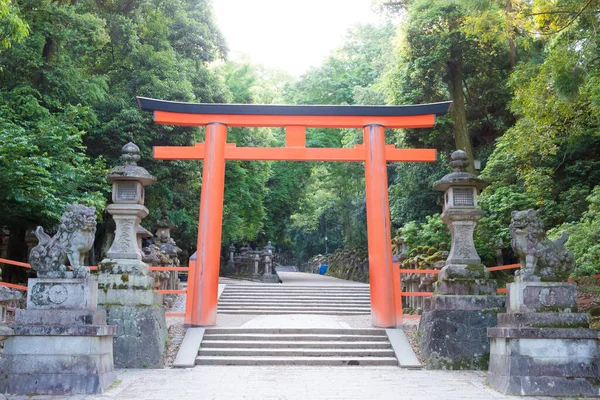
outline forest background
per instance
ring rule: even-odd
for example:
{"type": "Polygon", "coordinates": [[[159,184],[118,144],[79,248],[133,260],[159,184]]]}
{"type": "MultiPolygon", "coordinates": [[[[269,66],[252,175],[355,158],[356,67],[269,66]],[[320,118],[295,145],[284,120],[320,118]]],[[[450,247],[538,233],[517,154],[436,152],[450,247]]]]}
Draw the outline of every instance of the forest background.
{"type": "MultiPolygon", "coordinates": [[[[290,104],[413,104],[453,100],[452,113],[441,118],[433,129],[386,131],[386,141],[401,147],[426,147],[439,149],[438,163],[388,163],[391,216],[395,235],[398,228],[411,248],[424,245],[438,247],[450,237],[440,218],[439,194],[431,185],[448,171],[448,155],[458,148],[464,149],[488,185],[479,199],[485,214],[476,232],[477,248],[485,264],[494,265],[501,253],[506,261],[511,259],[508,229],[511,210],[536,208],[553,235],[564,229],[572,234],[567,245],[576,255],[578,276],[600,273],[600,0],[425,0],[373,1],[381,13],[381,24],[358,25],[349,30],[344,43],[321,64],[298,78],[256,65],[228,60],[226,43],[215,22],[209,0],[0,0],[0,227],[10,234],[8,259],[26,260],[25,232],[37,225],[55,227],[66,204],[76,202],[95,206],[100,223],[92,262],[102,257],[114,229],[105,210],[110,190],[104,176],[111,167],[118,165],[121,147],[131,139],[142,149],[142,165],[159,178],[156,184],[147,188],[146,204],[151,214],[142,224],[149,229],[164,215],[177,225],[172,236],[189,255],[195,250],[202,162],[151,160],[152,145],[190,145],[203,139],[203,128],[160,126],[137,107],[136,96],[191,102],[290,104]]],[[[317,254],[343,249],[366,251],[366,221],[363,165],[348,163],[231,162],[227,162],[222,244],[264,246],[269,239],[280,250],[304,261],[317,254]]],[[[230,128],[227,140],[242,146],[283,146],[285,133],[280,129],[230,128]]],[[[309,147],[350,147],[362,142],[362,131],[346,129],[310,129],[307,136],[309,147]]],[[[19,275],[7,267],[3,280],[18,281],[19,275]]]]}

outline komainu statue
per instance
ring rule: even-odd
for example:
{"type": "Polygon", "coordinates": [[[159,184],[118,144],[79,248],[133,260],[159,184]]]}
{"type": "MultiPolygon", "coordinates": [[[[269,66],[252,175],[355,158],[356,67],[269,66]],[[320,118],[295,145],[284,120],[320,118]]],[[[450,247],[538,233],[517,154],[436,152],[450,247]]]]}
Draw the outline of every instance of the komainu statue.
{"type": "Polygon", "coordinates": [[[568,277],[575,267],[575,262],[573,254],[563,246],[568,239],[568,234],[564,231],[562,236],[554,241],[548,239],[543,229],[542,223],[535,210],[526,210],[524,211],[513,211],[510,227],[511,245],[514,251],[520,257],[521,269],[515,273],[523,281],[549,281],[553,282],[566,281],[568,277]]]}
{"type": "Polygon", "coordinates": [[[67,205],[66,211],[62,215],[57,233],[53,238],[47,235],[41,226],[37,227],[35,233],[40,243],[31,250],[30,259],[31,268],[38,272],[39,277],[55,277],[63,276],[68,267],[64,264],[68,261],[73,269],[73,275],[77,277],[85,277],[89,272],[89,268],[83,266],[85,254],[92,248],[96,230],[96,223],[95,208],[81,205],[67,205]]]}

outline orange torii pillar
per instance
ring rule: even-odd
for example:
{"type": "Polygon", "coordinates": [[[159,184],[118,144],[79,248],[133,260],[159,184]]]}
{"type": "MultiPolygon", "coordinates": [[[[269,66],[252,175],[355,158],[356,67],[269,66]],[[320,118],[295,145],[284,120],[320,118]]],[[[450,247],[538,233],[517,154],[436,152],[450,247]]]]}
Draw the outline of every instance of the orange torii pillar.
{"type": "Polygon", "coordinates": [[[224,191],[225,160],[345,161],[365,163],[366,196],[372,325],[379,327],[396,327],[402,324],[402,313],[399,269],[395,270],[392,260],[391,233],[386,164],[391,161],[412,162],[430,162],[436,160],[436,151],[432,149],[397,149],[392,145],[385,145],[384,128],[426,128],[435,125],[435,116],[448,112],[451,102],[409,106],[298,106],[179,103],[138,97],[140,108],[154,112],[154,119],[156,123],[189,126],[206,126],[205,143],[197,143],[193,146],[173,147],[154,147],[154,158],[164,160],[204,160],[196,260],[190,260],[190,272],[184,323],[188,326],[211,326],[216,324],[224,191]],[[286,127],[286,148],[239,148],[226,142],[227,126],[268,127],[286,127]],[[337,128],[364,128],[364,144],[349,148],[306,148],[306,127],[337,128]]]}
{"type": "Polygon", "coordinates": [[[366,149],[365,172],[369,266],[372,325],[379,327],[387,327],[398,326],[402,324],[401,290],[399,286],[400,280],[394,278],[394,268],[392,260],[391,231],[388,190],[387,161],[385,155],[385,139],[383,126],[371,125],[364,128],[364,144],[366,149]]]}
{"type": "Polygon", "coordinates": [[[191,311],[192,321],[196,321],[196,325],[205,326],[215,325],[217,310],[221,236],[222,236],[222,221],[224,194],[225,164],[225,149],[227,133],[227,126],[219,123],[213,123],[206,126],[206,134],[205,141],[207,149],[204,159],[202,182],[202,187],[211,189],[201,191],[196,263],[196,274],[194,278],[194,285],[197,297],[193,303],[191,311]]]}

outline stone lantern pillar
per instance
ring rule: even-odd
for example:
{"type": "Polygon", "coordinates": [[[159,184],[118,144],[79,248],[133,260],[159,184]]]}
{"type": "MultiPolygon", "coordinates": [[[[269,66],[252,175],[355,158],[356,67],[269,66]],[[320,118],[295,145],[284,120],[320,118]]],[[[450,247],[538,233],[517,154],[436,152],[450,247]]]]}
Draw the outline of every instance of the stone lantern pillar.
{"type": "Polygon", "coordinates": [[[461,150],[452,153],[450,165],[454,168],[454,172],[445,176],[434,184],[435,189],[444,192],[443,211],[441,217],[450,230],[452,240],[450,252],[444,266],[440,272],[438,278],[437,293],[462,295],[467,294],[496,294],[496,288],[493,282],[488,282],[489,287],[479,287],[479,283],[472,280],[485,279],[489,276],[489,272],[482,264],[475,247],[473,236],[477,221],[482,217],[483,213],[477,206],[477,198],[479,191],[485,187],[485,182],[470,173],[466,172],[466,168],[469,164],[466,153],[461,150]]]}
{"type": "Polygon", "coordinates": [[[235,274],[236,272],[234,260],[235,252],[236,249],[233,243],[231,243],[228,249],[229,254],[229,258],[227,263],[226,265],[225,272],[226,276],[231,276],[235,274]]]}
{"type": "Polygon", "coordinates": [[[465,171],[469,161],[465,152],[460,150],[452,153],[450,165],[455,170],[434,184],[435,189],[444,192],[442,219],[449,228],[452,238],[451,249],[434,285],[434,293],[428,311],[423,313],[420,325],[421,336],[419,345],[423,356],[429,369],[487,369],[490,349],[486,328],[497,326],[497,313],[503,311],[505,306],[505,296],[496,295],[496,284],[494,280],[489,279],[489,271],[481,262],[474,245],[473,232],[483,213],[477,206],[477,195],[486,184],[474,175],[465,171]]]}
{"type": "Polygon", "coordinates": [[[273,252],[275,248],[269,240],[268,245],[263,248],[265,254],[264,261],[264,271],[262,280],[265,282],[275,283],[279,283],[279,279],[278,275],[274,273],[273,268],[272,262],[273,258],[273,252]]]}
{"type": "Polygon", "coordinates": [[[156,178],[149,174],[147,170],[137,165],[140,158],[138,146],[131,142],[122,147],[122,165],[113,168],[107,176],[107,181],[113,185],[112,202],[106,209],[113,217],[116,227],[114,240],[104,260],[99,263],[99,302],[107,311],[108,323],[117,326],[117,334],[114,339],[114,360],[116,368],[162,368],[164,364],[166,330],[165,313],[163,306],[163,295],[154,292],[154,277],[149,274],[149,266],[142,261],[143,254],[139,246],[137,235],[141,220],[148,215],[148,210],[144,205],[144,187],[156,182],[156,178]]]}

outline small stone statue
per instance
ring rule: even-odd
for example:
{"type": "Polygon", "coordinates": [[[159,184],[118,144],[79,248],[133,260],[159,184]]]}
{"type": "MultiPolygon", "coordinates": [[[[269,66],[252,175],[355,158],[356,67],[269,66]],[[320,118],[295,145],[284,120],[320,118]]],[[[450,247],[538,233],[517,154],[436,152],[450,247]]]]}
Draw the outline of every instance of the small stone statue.
{"type": "Polygon", "coordinates": [[[521,269],[514,274],[522,281],[549,281],[553,282],[566,281],[570,274],[575,269],[575,262],[573,254],[563,246],[568,239],[568,234],[564,231],[561,237],[554,241],[549,240],[544,232],[541,220],[537,216],[536,210],[513,211],[510,227],[511,245],[514,251],[520,257],[521,269]]]}
{"type": "Polygon", "coordinates": [[[89,268],[83,266],[85,253],[92,249],[96,230],[96,223],[95,208],[81,205],[67,205],[66,211],[62,215],[57,233],[53,238],[47,235],[41,226],[37,227],[35,234],[39,241],[38,245],[31,250],[30,259],[31,268],[38,272],[38,277],[64,277],[67,270],[66,261],[68,260],[73,269],[73,277],[85,277],[89,272],[89,268]]]}

